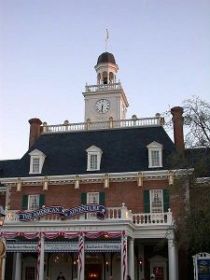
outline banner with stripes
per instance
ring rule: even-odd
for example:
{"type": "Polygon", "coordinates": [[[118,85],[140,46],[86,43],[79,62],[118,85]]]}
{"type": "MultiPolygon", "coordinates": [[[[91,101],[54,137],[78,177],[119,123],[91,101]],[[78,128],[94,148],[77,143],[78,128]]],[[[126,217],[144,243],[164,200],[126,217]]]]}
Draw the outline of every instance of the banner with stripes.
{"type": "Polygon", "coordinates": [[[84,235],[81,231],[79,238],[78,255],[78,278],[76,279],[80,280],[84,280],[84,268],[85,252],[84,235]]]}
{"type": "Polygon", "coordinates": [[[39,280],[40,276],[39,278],[40,270],[40,262],[41,248],[41,244],[42,246],[41,241],[41,234],[40,232],[38,241],[37,246],[37,258],[36,273],[36,280],[39,280]]]}
{"type": "Polygon", "coordinates": [[[125,231],[122,232],[121,240],[122,244],[121,245],[121,280],[126,280],[127,278],[127,236],[125,235],[125,231]]]}

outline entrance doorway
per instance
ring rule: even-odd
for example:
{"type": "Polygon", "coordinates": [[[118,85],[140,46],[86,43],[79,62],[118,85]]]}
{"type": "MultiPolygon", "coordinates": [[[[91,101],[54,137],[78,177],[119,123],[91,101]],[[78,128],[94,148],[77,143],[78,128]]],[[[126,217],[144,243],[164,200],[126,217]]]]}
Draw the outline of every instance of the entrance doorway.
{"type": "Polygon", "coordinates": [[[102,265],[100,264],[86,264],[85,267],[85,279],[88,280],[102,280],[102,265]]]}

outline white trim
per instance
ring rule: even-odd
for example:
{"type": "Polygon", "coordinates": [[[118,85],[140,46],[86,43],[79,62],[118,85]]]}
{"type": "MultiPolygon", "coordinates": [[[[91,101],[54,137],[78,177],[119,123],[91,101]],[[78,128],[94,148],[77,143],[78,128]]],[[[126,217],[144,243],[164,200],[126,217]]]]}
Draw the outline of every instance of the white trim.
{"type": "MultiPolygon", "coordinates": [[[[158,170],[129,172],[115,173],[83,174],[62,175],[58,175],[48,176],[48,182],[54,183],[58,182],[58,183],[62,182],[63,184],[66,183],[72,183],[72,185],[75,181],[75,177],[79,175],[80,181],[81,182],[85,182],[94,183],[97,181],[103,182],[104,178],[108,174],[110,180],[113,181],[122,181],[120,180],[129,181],[136,181],[137,177],[139,176],[139,172],[143,175],[145,181],[146,180],[161,180],[166,179],[168,178],[169,170],[173,172],[175,177],[185,176],[186,175],[191,175],[195,169],[191,168],[193,169],[187,169],[165,170],[158,170]]],[[[38,176],[34,177],[30,176],[32,177],[16,177],[12,178],[10,177],[4,178],[0,178],[0,182],[3,184],[17,184],[17,180],[19,179],[23,182],[21,183],[30,184],[32,183],[37,184],[43,184],[43,180],[45,179],[45,176],[38,176]]]]}
{"type": "Polygon", "coordinates": [[[200,177],[196,179],[196,183],[199,184],[210,184],[210,177],[200,177]]]}

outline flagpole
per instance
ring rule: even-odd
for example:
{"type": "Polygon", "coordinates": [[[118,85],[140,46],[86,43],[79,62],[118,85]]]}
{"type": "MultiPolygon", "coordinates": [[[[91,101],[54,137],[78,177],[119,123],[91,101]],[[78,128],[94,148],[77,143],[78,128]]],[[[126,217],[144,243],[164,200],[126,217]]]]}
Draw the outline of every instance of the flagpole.
{"type": "Polygon", "coordinates": [[[109,33],[108,29],[106,29],[106,33],[105,42],[105,49],[107,52],[108,46],[109,33]]]}

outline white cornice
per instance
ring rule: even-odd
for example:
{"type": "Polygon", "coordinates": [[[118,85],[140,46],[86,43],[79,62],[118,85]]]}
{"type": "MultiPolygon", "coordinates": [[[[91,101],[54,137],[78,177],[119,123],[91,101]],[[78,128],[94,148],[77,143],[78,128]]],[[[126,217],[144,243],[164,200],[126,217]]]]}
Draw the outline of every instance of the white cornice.
{"type": "Polygon", "coordinates": [[[201,178],[197,178],[196,181],[197,184],[210,184],[210,177],[199,177],[201,178]]]}
{"type": "Polygon", "coordinates": [[[38,176],[6,178],[0,178],[0,183],[10,185],[17,184],[17,181],[21,181],[24,185],[31,184],[42,184],[46,180],[52,184],[67,184],[72,183],[79,179],[80,183],[100,183],[109,175],[109,182],[132,181],[136,181],[139,176],[142,176],[144,180],[161,180],[168,179],[169,175],[173,174],[176,177],[184,176],[189,175],[193,173],[194,169],[178,169],[174,170],[158,170],[130,172],[110,173],[106,173],[92,174],[94,173],[86,174],[60,175],[44,176],[38,176]]]}

